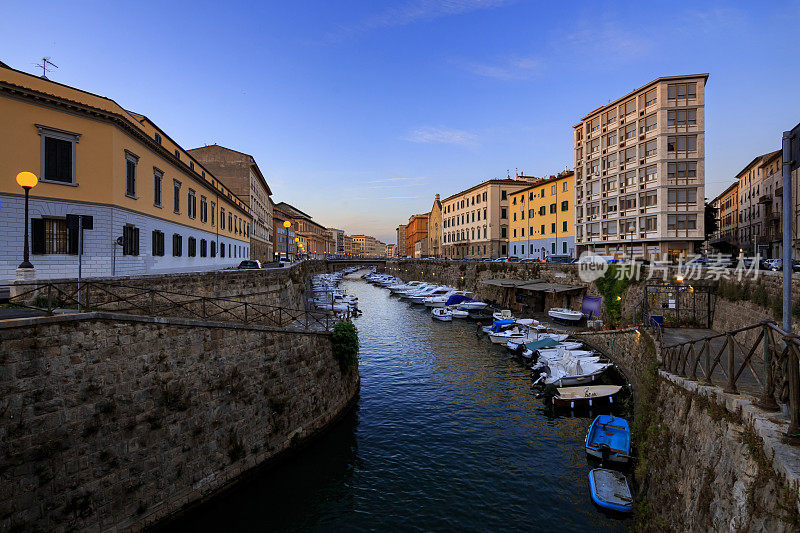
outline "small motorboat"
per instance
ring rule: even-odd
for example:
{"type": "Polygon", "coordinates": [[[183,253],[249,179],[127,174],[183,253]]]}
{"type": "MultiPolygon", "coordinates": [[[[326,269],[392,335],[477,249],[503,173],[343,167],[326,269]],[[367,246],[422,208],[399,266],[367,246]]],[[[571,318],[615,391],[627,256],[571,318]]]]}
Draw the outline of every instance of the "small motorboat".
{"type": "Polygon", "coordinates": [[[610,461],[621,463],[628,463],[630,459],[631,441],[631,436],[628,423],[625,419],[608,415],[599,415],[594,420],[587,434],[585,444],[586,453],[591,456],[602,459],[603,463],[610,461]]]}
{"type": "Polygon", "coordinates": [[[633,500],[629,486],[625,477],[621,472],[601,468],[590,470],[589,475],[590,490],[592,499],[599,507],[619,512],[628,513],[632,512],[633,508],[633,500]]]}
{"type": "Polygon", "coordinates": [[[542,361],[532,366],[532,375],[535,384],[542,382],[546,385],[555,385],[559,387],[567,387],[585,385],[593,382],[601,376],[612,364],[606,362],[602,362],[597,358],[574,358],[567,356],[558,360],[546,362],[542,361]]]}
{"type": "Polygon", "coordinates": [[[453,318],[458,318],[465,319],[469,317],[469,313],[466,311],[458,309],[454,304],[453,306],[448,306],[443,308],[449,310],[453,318]]]}
{"type": "Polygon", "coordinates": [[[431,314],[434,319],[442,321],[452,321],[453,316],[449,309],[443,308],[433,308],[431,314]]]}
{"type": "Polygon", "coordinates": [[[494,312],[492,316],[493,316],[495,320],[514,320],[514,318],[511,311],[507,309],[502,310],[497,312],[494,312]]]}
{"type": "Polygon", "coordinates": [[[504,320],[494,320],[491,325],[482,327],[482,331],[488,334],[500,332],[509,329],[513,328],[515,323],[513,319],[506,319],[504,320]]]}
{"type": "Polygon", "coordinates": [[[459,305],[459,309],[463,310],[472,311],[479,311],[484,309],[489,305],[485,302],[473,300],[463,300],[459,305]]]}
{"type": "Polygon", "coordinates": [[[591,385],[587,386],[565,387],[556,389],[556,394],[552,396],[552,402],[555,407],[566,407],[571,409],[587,407],[593,407],[606,404],[613,404],[614,396],[620,392],[623,387],[618,385],[591,385]]]}
{"type": "Polygon", "coordinates": [[[567,308],[551,308],[548,312],[549,316],[554,319],[569,323],[577,323],[583,318],[583,314],[581,312],[572,310],[567,308]]]}

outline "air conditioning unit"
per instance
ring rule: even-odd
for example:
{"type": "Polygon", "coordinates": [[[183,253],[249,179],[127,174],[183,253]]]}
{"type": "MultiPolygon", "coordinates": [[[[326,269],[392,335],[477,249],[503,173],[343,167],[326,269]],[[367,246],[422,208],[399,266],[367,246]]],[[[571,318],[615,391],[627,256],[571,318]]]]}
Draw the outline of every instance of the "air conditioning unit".
{"type": "Polygon", "coordinates": [[[625,141],[621,141],[619,146],[622,147],[626,146],[625,145],[625,141]]]}
{"type": "Polygon", "coordinates": [[[645,139],[645,135],[643,134],[642,133],[639,137],[639,140],[643,140],[645,139]]]}

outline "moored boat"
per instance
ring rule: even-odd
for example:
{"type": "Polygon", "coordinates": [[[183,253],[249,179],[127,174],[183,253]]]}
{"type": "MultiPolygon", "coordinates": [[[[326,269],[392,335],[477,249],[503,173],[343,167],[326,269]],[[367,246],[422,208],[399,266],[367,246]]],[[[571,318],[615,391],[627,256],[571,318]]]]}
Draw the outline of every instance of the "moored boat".
{"type": "Polygon", "coordinates": [[[614,511],[626,513],[632,512],[633,508],[633,499],[626,478],[621,472],[601,468],[590,470],[589,475],[590,489],[592,500],[600,507],[614,511]]]}
{"type": "Polygon", "coordinates": [[[628,422],[624,419],[610,415],[599,415],[594,420],[587,434],[585,444],[586,454],[607,461],[622,463],[628,463],[630,458],[631,438],[628,422]]]}
{"type": "Polygon", "coordinates": [[[567,308],[551,308],[548,312],[548,316],[554,319],[559,320],[570,323],[577,323],[583,318],[583,314],[581,312],[572,310],[567,308]]]}
{"type": "Polygon", "coordinates": [[[557,392],[552,398],[553,405],[557,407],[565,407],[573,409],[577,408],[594,407],[601,405],[608,405],[613,404],[614,396],[620,392],[623,387],[619,385],[591,385],[587,386],[567,387],[557,388],[557,392]]]}
{"type": "Polygon", "coordinates": [[[442,321],[452,321],[453,317],[452,313],[448,309],[444,308],[433,308],[431,314],[434,319],[442,321]]]}

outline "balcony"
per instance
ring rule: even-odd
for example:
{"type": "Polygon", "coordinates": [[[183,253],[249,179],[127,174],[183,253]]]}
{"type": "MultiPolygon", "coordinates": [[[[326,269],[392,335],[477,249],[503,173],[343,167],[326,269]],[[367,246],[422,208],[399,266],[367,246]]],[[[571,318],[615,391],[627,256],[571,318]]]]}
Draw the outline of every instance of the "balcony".
{"type": "Polygon", "coordinates": [[[772,202],[772,197],[768,195],[761,195],[759,198],[757,203],[762,204],[771,204],[772,202]]]}

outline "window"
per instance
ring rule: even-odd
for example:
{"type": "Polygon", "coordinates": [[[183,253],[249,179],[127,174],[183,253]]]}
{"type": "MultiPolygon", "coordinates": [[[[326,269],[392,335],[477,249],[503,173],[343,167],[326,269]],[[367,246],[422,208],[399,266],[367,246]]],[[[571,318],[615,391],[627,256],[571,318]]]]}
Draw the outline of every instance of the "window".
{"type": "Polygon", "coordinates": [[[164,233],[155,229],[152,233],[151,243],[152,245],[152,256],[164,256],[164,233]]]}
{"type": "Polygon", "coordinates": [[[178,234],[173,234],[173,257],[180,257],[182,254],[182,236],[178,234]]]}
{"type": "Polygon", "coordinates": [[[652,165],[647,167],[644,171],[644,182],[647,183],[654,182],[657,177],[657,167],[654,165],[652,165]]]}
{"type": "Polygon", "coordinates": [[[644,217],[640,219],[640,229],[647,232],[656,231],[657,229],[657,216],[650,216],[648,217],[644,217]]]}
{"type": "Polygon", "coordinates": [[[196,241],[195,237],[189,237],[188,240],[188,254],[186,254],[190,257],[195,257],[196,255],[196,241]]]}
{"type": "Polygon", "coordinates": [[[551,203],[549,206],[549,212],[552,214],[557,212],[557,206],[555,203],[551,203]]]}
{"type": "Polygon", "coordinates": [[[682,162],[680,163],[668,163],[668,179],[675,180],[676,184],[693,182],[696,175],[697,162],[682,162]]]}
{"type": "Polygon", "coordinates": [[[501,227],[501,238],[507,238],[507,228],[505,227],[501,227]]]}
{"type": "Polygon", "coordinates": [[[697,138],[694,134],[689,136],[672,136],[668,137],[668,152],[683,151],[696,151],[696,140],[697,138]]]}
{"type": "Polygon", "coordinates": [[[224,208],[220,208],[220,229],[224,230],[225,228],[225,212],[224,208]]]}
{"type": "Polygon", "coordinates": [[[544,216],[546,213],[546,207],[544,206],[540,206],[539,210],[539,214],[540,216],[544,216]]]}
{"type": "Polygon", "coordinates": [[[157,132],[155,132],[154,135],[155,142],[159,144],[159,145],[162,144],[162,139],[161,135],[157,132]]]}
{"type": "Polygon", "coordinates": [[[501,190],[501,200],[506,200],[507,198],[507,191],[503,190],[501,190]]]}
{"type": "Polygon", "coordinates": [[[123,228],[123,255],[128,255],[139,256],[139,229],[132,225],[126,224],[123,228]]]}
{"type": "Polygon", "coordinates": [[[188,216],[192,219],[196,218],[196,198],[194,189],[189,189],[187,197],[187,212],[188,216]]]}
{"type": "MultiPolygon", "coordinates": [[[[215,241],[211,241],[210,244],[210,257],[212,257],[212,258],[216,257],[216,243],[215,241]]],[[[201,250],[202,252],[202,247],[201,250]]]]}
{"type": "Polygon", "coordinates": [[[545,226],[543,223],[540,228],[540,235],[544,235],[545,233],[545,226]]]}
{"type": "Polygon", "coordinates": [[[190,169],[193,170],[194,170],[194,162],[192,161],[190,161],[190,169]]]}
{"type": "Polygon", "coordinates": [[[568,190],[568,182],[564,181],[566,182],[563,182],[562,191],[563,192],[567,192],[568,190]]]}
{"type": "Polygon", "coordinates": [[[657,205],[657,195],[656,191],[652,191],[645,194],[640,195],[640,206],[645,207],[651,207],[657,205]]]}
{"type": "Polygon", "coordinates": [[[696,215],[687,215],[668,215],[668,230],[690,230],[696,229],[696,215]]]}
{"type": "Polygon", "coordinates": [[[179,159],[180,159],[180,153],[178,149],[175,149],[174,152],[175,157],[179,159]]]}
{"type": "Polygon", "coordinates": [[[551,223],[551,233],[554,234],[556,233],[556,223],[551,223]]]}
{"type": "Polygon", "coordinates": [[[645,94],[645,105],[648,106],[655,104],[657,101],[657,91],[654,89],[645,94]]]}
{"type": "Polygon", "coordinates": [[[506,208],[501,208],[501,219],[507,219],[507,212],[506,208]]]}
{"type": "Polygon", "coordinates": [[[557,185],[553,184],[551,186],[551,195],[555,195],[556,193],[556,186],[557,185]]]}
{"type": "Polygon", "coordinates": [[[212,200],[211,205],[211,226],[215,226],[215,217],[216,209],[215,211],[216,205],[212,200]]]}
{"type": "Polygon", "coordinates": [[[652,156],[657,154],[657,141],[655,140],[650,140],[652,141],[648,141],[645,145],[645,156],[647,157],[652,156]]]}
{"type": "Polygon", "coordinates": [[[200,205],[200,218],[201,222],[205,223],[207,220],[207,201],[205,196],[201,196],[200,205]]]}
{"type": "Polygon", "coordinates": [[[154,205],[160,207],[162,203],[162,186],[163,174],[159,169],[154,169],[154,205]]]}
{"type": "Polygon", "coordinates": [[[562,243],[562,253],[565,254],[567,253],[567,243],[568,242],[564,241],[562,243]]]}
{"type": "Polygon", "coordinates": [[[228,231],[230,232],[234,232],[235,228],[233,225],[233,216],[231,212],[228,212],[228,231]]]}
{"type": "Polygon", "coordinates": [[[37,125],[39,135],[41,139],[40,148],[40,162],[41,166],[40,177],[43,181],[68,184],[77,184],[75,172],[76,146],[81,135],[37,125]]]}
{"type": "Polygon", "coordinates": [[[78,233],[77,229],[73,230],[68,229],[66,223],[66,219],[43,218],[31,219],[31,226],[32,254],[77,254],[78,250],[78,233]]]}
{"type": "Polygon", "coordinates": [[[657,126],[657,118],[655,114],[646,117],[643,127],[643,132],[649,132],[655,130],[657,126]]]}
{"type": "Polygon", "coordinates": [[[689,110],[674,110],[668,111],[668,126],[683,126],[696,125],[696,109],[691,109],[689,110]]]}
{"type": "Polygon", "coordinates": [[[568,227],[567,221],[563,221],[562,224],[562,231],[565,232],[567,231],[567,227],[568,227]]]}
{"type": "Polygon", "coordinates": [[[692,99],[696,98],[696,83],[684,83],[682,84],[672,84],[668,85],[668,99],[692,99]]]}
{"type": "Polygon", "coordinates": [[[174,191],[174,213],[179,214],[180,212],[180,194],[181,182],[173,179],[174,191]]]}
{"type": "Polygon", "coordinates": [[[668,203],[673,204],[696,204],[696,188],[690,188],[686,189],[668,189],[668,203]]]}
{"type": "Polygon", "coordinates": [[[636,195],[629,195],[631,196],[622,197],[620,200],[620,210],[636,209],[636,195]]]}

